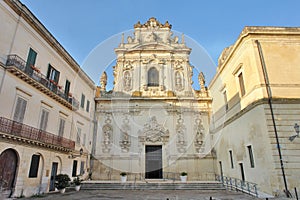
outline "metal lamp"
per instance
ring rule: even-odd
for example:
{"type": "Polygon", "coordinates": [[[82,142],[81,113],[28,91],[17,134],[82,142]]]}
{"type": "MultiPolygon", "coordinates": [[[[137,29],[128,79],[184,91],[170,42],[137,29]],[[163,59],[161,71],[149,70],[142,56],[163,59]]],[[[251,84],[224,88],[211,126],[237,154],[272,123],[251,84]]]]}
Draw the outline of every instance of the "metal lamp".
{"type": "Polygon", "coordinates": [[[297,135],[290,136],[289,139],[291,142],[297,137],[299,137],[299,126],[296,122],[294,126],[294,127],[296,134],[297,135]]]}

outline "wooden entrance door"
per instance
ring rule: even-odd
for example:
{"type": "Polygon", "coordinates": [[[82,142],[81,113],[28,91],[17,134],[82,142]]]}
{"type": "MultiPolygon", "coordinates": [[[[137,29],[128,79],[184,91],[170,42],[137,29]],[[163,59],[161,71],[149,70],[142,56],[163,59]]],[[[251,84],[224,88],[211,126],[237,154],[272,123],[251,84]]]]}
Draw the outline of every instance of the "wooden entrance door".
{"type": "Polygon", "coordinates": [[[1,153],[0,158],[0,189],[5,190],[12,190],[14,187],[15,182],[16,174],[18,163],[18,157],[16,153],[13,149],[8,149],[1,153]]]}
{"type": "Polygon", "coordinates": [[[156,146],[146,146],[146,169],[145,178],[148,179],[161,179],[163,178],[162,163],[162,146],[160,145],[156,146]]]}
{"type": "Polygon", "coordinates": [[[52,165],[51,175],[50,180],[50,189],[48,190],[53,191],[55,190],[55,183],[54,185],[55,181],[55,178],[57,174],[58,163],[57,162],[53,162],[52,165]]]}

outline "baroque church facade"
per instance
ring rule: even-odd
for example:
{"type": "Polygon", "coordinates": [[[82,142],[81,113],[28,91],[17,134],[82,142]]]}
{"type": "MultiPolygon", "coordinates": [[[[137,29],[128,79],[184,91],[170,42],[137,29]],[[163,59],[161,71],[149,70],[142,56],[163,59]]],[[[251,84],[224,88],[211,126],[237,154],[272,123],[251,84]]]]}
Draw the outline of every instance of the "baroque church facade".
{"type": "Polygon", "coordinates": [[[107,75],[103,73],[95,100],[96,104],[96,116],[98,124],[97,139],[95,154],[96,161],[93,168],[93,177],[102,180],[119,180],[119,172],[127,172],[131,178],[145,179],[160,179],[177,174],[179,178],[179,172],[186,171],[191,179],[198,180],[205,176],[213,175],[213,159],[211,153],[207,150],[209,143],[205,141],[208,137],[211,101],[212,100],[205,86],[205,79],[203,73],[199,73],[198,77],[201,90],[194,90],[192,86],[193,67],[190,63],[189,56],[191,49],[186,46],[183,34],[180,42],[178,36],[172,37],[171,26],[168,22],[162,24],[154,18],[150,18],[145,24],[138,23],[134,25],[134,32],[132,36],[128,36],[126,43],[123,37],[120,44],[115,50],[117,61],[113,71],[114,79],[114,87],[112,91],[106,91],[107,75]]]}

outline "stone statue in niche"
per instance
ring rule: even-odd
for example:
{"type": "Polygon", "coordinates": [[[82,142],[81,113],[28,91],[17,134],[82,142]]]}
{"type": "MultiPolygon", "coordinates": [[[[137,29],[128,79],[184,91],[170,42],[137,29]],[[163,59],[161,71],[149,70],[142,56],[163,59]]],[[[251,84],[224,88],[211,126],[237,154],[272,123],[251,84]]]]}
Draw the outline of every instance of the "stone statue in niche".
{"type": "Polygon", "coordinates": [[[178,71],[176,71],[175,74],[175,89],[178,90],[182,90],[183,88],[183,82],[181,73],[178,71]]]}
{"type": "Polygon", "coordinates": [[[129,91],[131,90],[132,82],[131,73],[129,71],[125,71],[124,74],[124,89],[125,91],[129,91]]]}

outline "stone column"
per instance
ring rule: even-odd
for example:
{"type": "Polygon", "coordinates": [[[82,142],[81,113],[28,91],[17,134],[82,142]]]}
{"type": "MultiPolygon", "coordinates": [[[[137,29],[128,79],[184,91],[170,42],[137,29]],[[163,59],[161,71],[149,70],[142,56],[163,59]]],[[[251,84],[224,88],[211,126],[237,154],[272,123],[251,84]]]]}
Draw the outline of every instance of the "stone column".
{"type": "Polygon", "coordinates": [[[142,64],[143,66],[142,65],[144,78],[143,83],[143,87],[146,92],[148,89],[148,85],[147,87],[148,83],[147,85],[148,81],[147,79],[148,79],[147,69],[147,65],[146,64],[142,64]]]}
{"type": "Polygon", "coordinates": [[[160,88],[162,92],[163,91],[165,87],[164,86],[164,67],[163,63],[158,64],[160,65],[160,70],[161,68],[160,73],[160,81],[159,79],[160,83],[158,84],[160,84],[160,88]]]}

